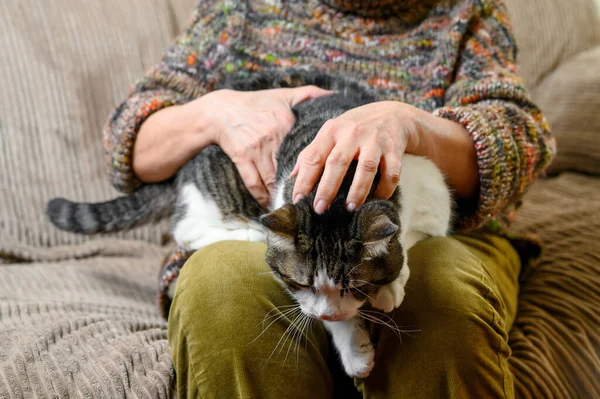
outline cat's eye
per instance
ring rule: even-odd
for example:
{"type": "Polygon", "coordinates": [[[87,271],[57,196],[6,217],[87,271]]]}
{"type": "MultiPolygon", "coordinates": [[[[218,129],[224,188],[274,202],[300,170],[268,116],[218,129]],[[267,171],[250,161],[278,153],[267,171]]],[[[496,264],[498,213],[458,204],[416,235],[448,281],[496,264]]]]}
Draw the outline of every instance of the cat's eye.
{"type": "Polygon", "coordinates": [[[311,286],[298,283],[294,281],[288,281],[290,282],[286,282],[289,286],[297,290],[304,289],[309,290],[307,289],[311,289],[311,286]]]}
{"type": "Polygon", "coordinates": [[[311,286],[299,283],[289,277],[282,274],[281,273],[281,277],[287,286],[288,285],[291,289],[298,290],[306,290],[311,289],[314,293],[314,289],[311,286]]]}

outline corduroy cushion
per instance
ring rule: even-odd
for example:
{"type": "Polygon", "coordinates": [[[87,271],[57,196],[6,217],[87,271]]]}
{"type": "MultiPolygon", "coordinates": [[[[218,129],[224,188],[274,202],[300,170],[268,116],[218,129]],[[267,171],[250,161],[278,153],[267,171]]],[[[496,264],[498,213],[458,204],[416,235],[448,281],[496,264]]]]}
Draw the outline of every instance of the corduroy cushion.
{"type": "MultiPolygon", "coordinates": [[[[163,50],[179,30],[182,19],[191,17],[192,0],[180,1],[176,10],[167,0],[118,0],[90,1],[57,0],[49,4],[35,0],[5,0],[0,3],[0,46],[2,53],[0,72],[2,91],[0,104],[0,254],[19,259],[47,259],[52,254],[40,254],[40,249],[69,246],[69,250],[53,252],[56,256],[93,253],[95,245],[88,245],[95,240],[112,241],[115,246],[123,239],[100,237],[89,238],[60,232],[48,223],[44,214],[45,204],[52,197],[60,196],[79,201],[97,201],[115,197],[117,193],[108,183],[103,151],[101,132],[109,113],[121,100],[135,80],[142,76],[144,70],[158,61],[163,50]],[[76,252],[73,244],[88,244],[76,252]]],[[[166,230],[166,223],[158,227],[145,227],[117,237],[160,243],[166,230]]]]}
{"type": "Polygon", "coordinates": [[[522,272],[517,316],[510,334],[509,344],[512,350],[510,364],[514,377],[516,398],[599,398],[600,392],[600,246],[600,178],[571,173],[563,173],[558,177],[539,181],[532,187],[519,213],[514,229],[523,233],[535,233],[542,239],[544,246],[542,257],[534,267],[525,267],[522,272]]]}
{"type": "Polygon", "coordinates": [[[573,57],[561,65],[551,73],[534,89],[532,94],[545,113],[553,133],[556,138],[559,154],[549,169],[550,174],[568,170],[600,175],[600,44],[573,57]]]}
{"type": "Polygon", "coordinates": [[[527,86],[531,89],[534,100],[540,105],[547,117],[552,131],[557,140],[558,154],[548,171],[553,174],[565,171],[578,171],[589,173],[600,174],[600,112],[600,90],[600,21],[594,0],[574,0],[570,1],[554,0],[506,0],[519,50],[517,58],[520,70],[527,86]]]}
{"type": "Polygon", "coordinates": [[[575,55],[600,43],[600,25],[598,21],[598,14],[593,0],[571,0],[567,1],[559,0],[505,0],[508,8],[515,36],[518,46],[518,62],[520,72],[529,88],[534,88],[542,79],[559,65],[575,55]]]}

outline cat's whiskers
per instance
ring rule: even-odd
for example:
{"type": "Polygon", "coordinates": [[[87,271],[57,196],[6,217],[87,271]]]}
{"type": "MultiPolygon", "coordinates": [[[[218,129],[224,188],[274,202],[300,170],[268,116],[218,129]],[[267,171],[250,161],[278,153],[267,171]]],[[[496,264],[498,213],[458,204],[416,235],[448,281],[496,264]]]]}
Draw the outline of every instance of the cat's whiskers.
{"type": "Polygon", "coordinates": [[[404,287],[405,291],[411,291],[415,292],[416,290],[407,283],[404,287]]]}
{"type": "Polygon", "coordinates": [[[364,309],[360,309],[358,313],[360,317],[378,324],[381,324],[390,328],[398,337],[401,342],[401,333],[407,334],[412,337],[413,336],[409,334],[413,332],[418,332],[421,330],[404,330],[399,327],[392,317],[382,312],[364,309]],[[376,316],[382,316],[386,318],[389,322],[384,321],[376,316]]]}
{"type": "Polygon", "coordinates": [[[270,318],[276,316],[274,315],[269,316],[271,313],[279,311],[283,312],[287,312],[288,310],[292,310],[289,308],[299,308],[299,304],[293,304],[291,305],[283,305],[270,310],[265,316],[262,322],[263,326],[265,322],[265,321],[270,318]],[[281,310],[284,309],[286,310],[281,310]]]}
{"type": "MultiPolygon", "coordinates": [[[[298,341],[299,337],[301,333],[301,327],[305,320],[305,317],[301,317],[300,321],[296,325],[294,330],[290,336],[290,340],[287,351],[286,350],[286,355],[282,364],[282,369],[285,364],[289,355],[291,349],[293,357],[293,354],[294,350],[292,349],[298,341]]],[[[305,316],[302,313],[301,316],[305,316]]]]}
{"type": "MultiPolygon", "coordinates": [[[[292,336],[289,332],[294,331],[297,327],[296,323],[305,316],[302,312],[294,318],[290,323],[288,327],[284,332],[281,337],[267,361],[268,362],[281,343],[281,346],[277,355],[278,357],[282,351],[285,346],[288,339],[292,336]],[[280,342],[283,338],[283,343],[280,342]]],[[[282,369],[285,363],[285,359],[282,365],[282,369]]],[[[286,357],[287,360],[287,354],[286,357]]]]}
{"type": "Polygon", "coordinates": [[[359,325],[357,325],[357,327],[360,332],[366,339],[370,341],[371,339],[369,333],[366,331],[367,330],[359,325]]]}
{"type": "Polygon", "coordinates": [[[312,333],[312,326],[315,320],[314,318],[309,318],[309,322],[308,324],[306,337],[305,344],[305,351],[307,351],[308,342],[309,338],[309,333],[312,333]]]}
{"type": "Polygon", "coordinates": [[[353,267],[349,272],[345,273],[345,276],[348,277],[349,277],[356,268],[362,265],[362,263],[359,263],[353,267]]]}
{"type": "MultiPolygon", "coordinates": [[[[294,323],[298,318],[302,316],[302,314],[301,314],[296,316],[296,317],[290,324],[284,332],[279,340],[270,355],[265,362],[263,369],[268,363],[281,343],[282,339],[284,339],[285,336],[287,341],[287,334],[289,330],[293,328],[294,324],[294,323]]],[[[280,350],[279,354],[282,351],[280,350]]],[[[284,343],[285,345],[285,340],[284,343]]]]}
{"type": "Polygon", "coordinates": [[[372,298],[357,287],[352,284],[350,284],[349,287],[355,289],[361,293],[362,294],[369,299],[373,299],[372,298]]]}
{"type": "Polygon", "coordinates": [[[370,321],[374,323],[383,325],[391,329],[399,339],[401,343],[402,341],[400,333],[402,332],[398,327],[384,321],[372,315],[367,314],[362,312],[360,309],[357,314],[362,318],[366,320],[370,321]]]}
{"type": "MultiPolygon", "coordinates": [[[[267,331],[270,326],[282,318],[287,316],[294,317],[295,317],[294,313],[298,311],[301,312],[299,305],[295,305],[295,307],[291,309],[284,310],[282,313],[270,316],[268,317],[275,317],[266,328],[264,328],[262,332],[253,340],[249,343],[247,344],[249,345],[253,343],[257,340],[267,331]]],[[[267,316],[263,319],[262,325],[264,326],[267,316]]],[[[278,309],[274,309],[269,312],[270,313],[280,309],[276,308],[278,309]]]]}
{"type": "Polygon", "coordinates": [[[355,301],[356,299],[350,290],[348,290],[348,292],[355,301]]]}
{"type": "Polygon", "coordinates": [[[305,338],[305,342],[309,341],[308,340],[307,329],[313,319],[309,317],[305,317],[301,326],[300,333],[297,340],[296,349],[296,364],[298,368],[299,362],[299,355],[302,338],[303,337],[305,338]]]}
{"type": "Polygon", "coordinates": [[[265,275],[275,275],[277,274],[273,271],[266,271],[268,272],[262,272],[256,274],[260,276],[265,275]]]}
{"type": "Polygon", "coordinates": [[[373,286],[376,286],[376,284],[373,284],[369,282],[363,280],[351,279],[350,282],[356,282],[366,284],[373,286]]]}
{"type": "Polygon", "coordinates": [[[275,321],[284,316],[287,316],[293,313],[294,310],[298,310],[300,306],[296,305],[298,306],[288,309],[282,310],[278,308],[272,310],[263,318],[262,325],[264,328],[264,324],[269,321],[269,319],[275,318],[276,319],[272,320],[269,326],[275,321]],[[273,312],[274,311],[282,311],[280,312],[282,313],[269,315],[269,313],[273,312]]]}
{"type": "Polygon", "coordinates": [[[400,328],[395,322],[392,317],[385,313],[380,311],[365,309],[361,309],[361,311],[370,314],[378,316],[383,316],[387,318],[397,326],[401,332],[407,334],[413,332],[417,332],[422,331],[418,329],[414,330],[406,330],[400,329],[400,328]]]}
{"type": "MultiPolygon", "coordinates": [[[[303,336],[305,340],[305,353],[307,348],[308,340],[308,333],[310,328],[311,322],[313,319],[309,317],[308,317],[305,322],[303,333],[303,336]]],[[[299,354],[301,346],[301,340],[298,344],[297,349],[296,358],[297,366],[299,363],[299,354]]]]}

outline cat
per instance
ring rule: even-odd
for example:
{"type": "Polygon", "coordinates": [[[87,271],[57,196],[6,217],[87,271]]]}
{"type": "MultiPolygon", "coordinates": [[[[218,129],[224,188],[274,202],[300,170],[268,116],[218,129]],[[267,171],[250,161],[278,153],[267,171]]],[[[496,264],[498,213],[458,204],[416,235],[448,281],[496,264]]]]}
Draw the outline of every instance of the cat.
{"type": "Polygon", "coordinates": [[[339,76],[326,75],[310,70],[298,69],[281,72],[261,72],[242,80],[228,81],[220,87],[243,91],[306,85],[310,84],[336,91],[331,95],[303,102],[293,108],[296,121],[289,135],[283,140],[277,155],[276,188],[268,212],[259,205],[246,188],[234,164],[217,145],[206,147],[180,169],[175,178],[167,182],[145,185],[133,193],[104,203],[92,204],[74,203],[61,198],[49,201],[47,214],[54,225],[64,230],[86,234],[124,230],[172,214],[172,235],[178,244],[190,250],[196,250],[218,241],[235,240],[267,242],[266,260],[274,275],[297,302],[304,315],[321,320],[331,336],[346,373],[352,377],[367,377],[374,366],[374,348],[366,332],[358,310],[367,303],[387,313],[400,306],[404,298],[404,288],[409,276],[407,252],[415,243],[429,236],[446,236],[449,232],[452,216],[452,197],[442,174],[432,161],[405,153],[399,186],[389,200],[375,199],[372,193],[380,178],[377,173],[370,195],[364,205],[351,212],[346,209],[345,201],[356,169],[356,162],[352,163],[335,200],[323,214],[316,214],[312,205],[316,189],[294,205],[291,198],[295,179],[289,177],[300,151],[310,143],[323,124],[349,110],[378,100],[376,93],[364,83],[339,76]]]}

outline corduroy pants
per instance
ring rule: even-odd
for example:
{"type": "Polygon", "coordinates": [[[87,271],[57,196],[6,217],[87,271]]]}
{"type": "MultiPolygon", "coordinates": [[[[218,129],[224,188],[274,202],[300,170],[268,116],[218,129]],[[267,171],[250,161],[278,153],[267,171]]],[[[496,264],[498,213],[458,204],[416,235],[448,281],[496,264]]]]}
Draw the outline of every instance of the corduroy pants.
{"type": "Polygon", "coordinates": [[[332,397],[403,398],[512,398],[514,389],[508,366],[510,352],[507,333],[515,318],[518,290],[519,256],[505,238],[483,234],[428,239],[415,245],[408,254],[411,275],[407,284],[405,301],[391,315],[398,326],[407,332],[397,336],[390,328],[377,324],[370,325],[372,339],[376,346],[375,366],[369,378],[352,381],[343,374],[328,335],[316,319],[304,333],[290,325],[299,321],[283,313],[294,303],[271,274],[264,258],[266,248],[264,244],[234,241],[217,243],[196,252],[182,268],[169,318],[169,339],[172,349],[180,398],[328,398],[332,397]]]}

